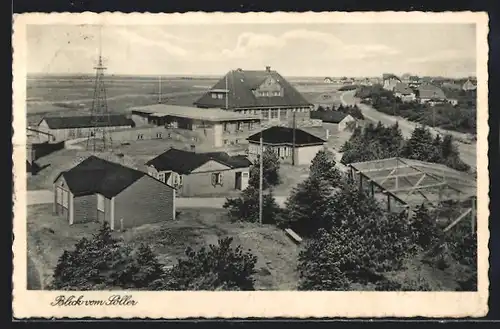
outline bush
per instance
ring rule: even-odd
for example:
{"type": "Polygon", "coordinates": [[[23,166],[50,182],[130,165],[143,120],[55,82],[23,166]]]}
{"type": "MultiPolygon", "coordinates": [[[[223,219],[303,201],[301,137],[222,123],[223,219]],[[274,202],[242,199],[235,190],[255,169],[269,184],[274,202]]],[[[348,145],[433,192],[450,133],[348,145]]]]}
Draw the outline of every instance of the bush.
{"type": "Polygon", "coordinates": [[[176,265],[167,273],[166,289],[173,290],[244,290],[246,291],[254,290],[254,282],[253,275],[256,273],[255,268],[257,258],[249,252],[244,252],[240,245],[233,249],[231,246],[233,239],[231,238],[218,239],[218,245],[211,245],[207,248],[202,248],[196,251],[189,247],[186,250],[184,259],[180,259],[176,265]]]}
{"type": "MultiPolygon", "coordinates": [[[[223,207],[229,210],[229,215],[231,219],[235,221],[258,222],[259,220],[259,190],[251,186],[243,191],[240,197],[236,198],[227,198],[223,207]]],[[[263,224],[275,224],[280,221],[281,210],[274,197],[272,191],[263,194],[263,224]]]]}

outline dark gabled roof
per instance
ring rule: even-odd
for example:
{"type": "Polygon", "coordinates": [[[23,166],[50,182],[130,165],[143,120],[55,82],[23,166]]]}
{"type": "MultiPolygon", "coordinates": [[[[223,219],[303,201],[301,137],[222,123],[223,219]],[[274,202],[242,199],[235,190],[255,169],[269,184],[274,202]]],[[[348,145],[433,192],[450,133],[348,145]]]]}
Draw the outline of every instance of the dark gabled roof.
{"type": "Polygon", "coordinates": [[[117,195],[126,188],[142,177],[147,175],[145,173],[128,167],[99,158],[95,156],[90,156],[79,164],[71,169],[63,172],[55,179],[57,180],[62,174],[70,191],[76,196],[82,196],[97,193],[101,194],[107,198],[111,198],[117,195]]]}
{"type": "MultiPolygon", "coordinates": [[[[293,145],[293,128],[283,127],[278,126],[274,126],[260,132],[250,136],[247,140],[255,143],[259,143],[262,134],[263,143],[272,144],[293,145]]],[[[324,144],[326,141],[301,129],[295,129],[295,145],[313,145],[324,144]]]]}
{"type": "MultiPolygon", "coordinates": [[[[228,73],[211,88],[213,90],[228,90],[228,108],[245,108],[275,106],[311,106],[312,104],[305,99],[288,81],[275,71],[269,71],[265,70],[259,71],[233,70],[228,73]],[[277,81],[283,89],[283,96],[256,97],[252,91],[256,89],[269,77],[277,81]]],[[[194,103],[197,106],[211,108],[226,108],[226,99],[215,99],[211,97],[210,90],[194,103]]]]}
{"type": "Polygon", "coordinates": [[[121,114],[109,114],[111,115],[100,116],[93,119],[91,115],[81,116],[63,116],[59,117],[55,116],[45,117],[39,122],[45,120],[50,129],[58,129],[81,128],[86,128],[96,126],[102,127],[115,126],[135,126],[134,121],[121,114]]]}
{"type": "Polygon", "coordinates": [[[408,95],[414,93],[414,92],[408,85],[408,84],[400,82],[395,85],[394,92],[396,93],[400,93],[404,95],[408,95]]]}
{"type": "Polygon", "coordinates": [[[147,162],[146,165],[155,167],[159,171],[172,171],[181,174],[188,174],[197,168],[198,168],[207,162],[213,160],[223,164],[231,168],[243,168],[248,167],[252,164],[245,156],[231,156],[224,152],[215,152],[199,153],[172,148],[147,162]]]}
{"type": "Polygon", "coordinates": [[[320,119],[324,122],[330,123],[334,123],[338,124],[339,123],[346,118],[349,114],[339,111],[326,111],[322,113],[322,118],[320,119]]]}
{"type": "Polygon", "coordinates": [[[393,79],[397,79],[397,80],[401,81],[401,79],[395,75],[390,73],[384,73],[383,76],[383,80],[393,79]]]}
{"type": "Polygon", "coordinates": [[[446,99],[446,97],[443,91],[443,90],[436,86],[429,84],[423,84],[418,88],[419,98],[430,99],[442,100],[446,99]]]}

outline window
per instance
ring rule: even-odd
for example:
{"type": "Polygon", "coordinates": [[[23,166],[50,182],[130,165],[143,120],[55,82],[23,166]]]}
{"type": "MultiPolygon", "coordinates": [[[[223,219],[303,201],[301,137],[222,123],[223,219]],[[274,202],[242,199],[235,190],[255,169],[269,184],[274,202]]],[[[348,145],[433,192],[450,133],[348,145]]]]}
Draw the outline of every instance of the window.
{"type": "Polygon", "coordinates": [[[287,110],[285,109],[281,109],[280,112],[280,118],[282,119],[286,119],[287,117],[287,110]]]}
{"type": "Polygon", "coordinates": [[[267,120],[269,117],[269,110],[262,110],[262,115],[264,120],[267,120]]]}
{"type": "Polygon", "coordinates": [[[165,175],[164,173],[160,173],[158,176],[158,180],[160,180],[160,181],[165,183],[165,175]]]}
{"type": "Polygon", "coordinates": [[[221,185],[222,187],[222,173],[212,173],[211,178],[211,182],[213,186],[221,185]]]}
{"type": "Polygon", "coordinates": [[[142,140],[144,136],[143,134],[138,134],[137,137],[138,140],[142,140]]]}
{"type": "Polygon", "coordinates": [[[214,100],[215,99],[217,98],[217,94],[213,93],[212,92],[211,96],[214,100]]]}
{"type": "Polygon", "coordinates": [[[161,139],[162,137],[162,133],[157,133],[156,136],[157,138],[161,139]]]}
{"type": "Polygon", "coordinates": [[[242,172],[242,177],[246,178],[250,175],[249,174],[248,172],[242,172]]]}
{"type": "Polygon", "coordinates": [[[226,139],[224,139],[223,142],[224,145],[227,145],[228,144],[228,140],[226,139]]]}
{"type": "Polygon", "coordinates": [[[217,98],[219,99],[223,99],[224,97],[224,95],[222,94],[217,94],[217,98]]]}
{"type": "Polygon", "coordinates": [[[182,186],[183,181],[183,177],[184,176],[180,175],[178,177],[178,182],[179,186],[182,186]]]}
{"type": "Polygon", "coordinates": [[[248,130],[252,130],[253,128],[253,122],[248,122],[248,130]]]}
{"type": "Polygon", "coordinates": [[[277,119],[278,117],[279,110],[277,109],[272,109],[271,112],[271,119],[277,119]]]}
{"type": "Polygon", "coordinates": [[[239,144],[239,139],[236,139],[235,142],[235,144],[239,144]]]}
{"type": "Polygon", "coordinates": [[[237,130],[243,130],[242,127],[242,122],[237,122],[237,130]]]}
{"type": "Polygon", "coordinates": [[[228,132],[229,131],[228,127],[228,123],[224,123],[223,126],[223,128],[224,132],[228,132]]]}

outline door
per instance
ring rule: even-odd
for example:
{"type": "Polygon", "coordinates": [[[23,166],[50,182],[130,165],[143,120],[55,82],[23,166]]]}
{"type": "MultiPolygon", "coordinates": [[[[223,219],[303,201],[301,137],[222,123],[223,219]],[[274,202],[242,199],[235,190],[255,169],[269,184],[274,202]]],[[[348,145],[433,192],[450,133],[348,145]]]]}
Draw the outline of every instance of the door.
{"type": "Polygon", "coordinates": [[[242,173],[240,172],[236,172],[235,175],[235,189],[240,190],[241,190],[242,185],[241,183],[242,177],[242,173]]]}

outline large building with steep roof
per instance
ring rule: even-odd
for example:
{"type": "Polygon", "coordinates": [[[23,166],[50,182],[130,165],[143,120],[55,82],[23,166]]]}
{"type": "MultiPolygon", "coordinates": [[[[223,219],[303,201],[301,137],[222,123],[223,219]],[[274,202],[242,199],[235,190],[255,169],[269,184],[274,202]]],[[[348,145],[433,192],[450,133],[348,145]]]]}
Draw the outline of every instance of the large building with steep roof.
{"type": "Polygon", "coordinates": [[[193,104],[200,108],[218,108],[246,114],[262,115],[262,121],[269,124],[278,123],[291,123],[295,114],[295,120],[309,120],[309,112],[315,107],[283,77],[277,71],[273,70],[268,66],[265,70],[253,71],[239,69],[230,71],[207,92],[193,104]]]}

